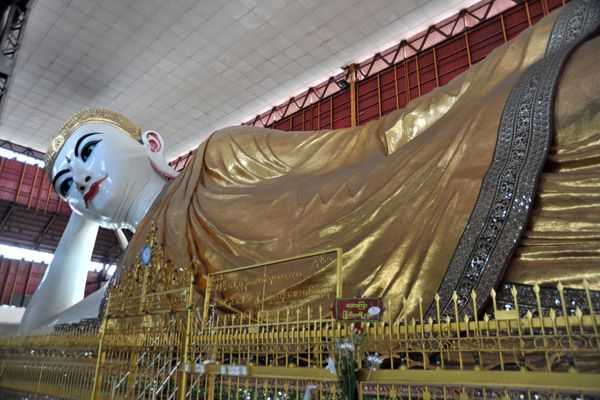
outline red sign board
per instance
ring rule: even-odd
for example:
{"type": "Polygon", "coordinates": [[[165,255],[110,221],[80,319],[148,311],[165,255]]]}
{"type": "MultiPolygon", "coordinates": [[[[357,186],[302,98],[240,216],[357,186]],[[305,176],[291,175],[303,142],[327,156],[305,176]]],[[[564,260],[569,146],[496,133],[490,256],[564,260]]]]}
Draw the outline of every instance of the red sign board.
{"type": "Polygon", "coordinates": [[[375,297],[369,298],[337,298],[332,310],[337,321],[346,322],[376,322],[380,321],[384,310],[381,302],[381,298],[375,297]]]}

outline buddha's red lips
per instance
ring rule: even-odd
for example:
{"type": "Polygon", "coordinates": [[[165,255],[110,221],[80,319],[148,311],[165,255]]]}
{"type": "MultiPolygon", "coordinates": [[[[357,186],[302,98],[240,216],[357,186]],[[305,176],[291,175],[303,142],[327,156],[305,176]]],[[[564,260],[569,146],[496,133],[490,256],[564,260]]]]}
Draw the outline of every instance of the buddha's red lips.
{"type": "Polygon", "coordinates": [[[107,177],[106,175],[105,177],[93,183],[90,188],[84,196],[84,201],[87,209],[89,203],[95,196],[98,192],[100,183],[102,183],[107,177]]]}

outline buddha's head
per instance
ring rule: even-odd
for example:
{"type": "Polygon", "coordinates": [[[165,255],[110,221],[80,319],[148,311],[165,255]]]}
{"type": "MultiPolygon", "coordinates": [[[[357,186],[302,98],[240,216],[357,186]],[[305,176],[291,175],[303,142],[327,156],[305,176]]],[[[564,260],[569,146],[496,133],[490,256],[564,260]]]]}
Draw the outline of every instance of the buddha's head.
{"type": "Polygon", "coordinates": [[[45,158],[45,171],[52,185],[61,198],[67,202],[74,211],[107,227],[119,227],[127,210],[122,210],[126,203],[132,203],[131,194],[140,190],[139,186],[158,178],[171,177],[176,174],[165,161],[163,151],[163,140],[156,132],[148,131],[142,133],[140,128],[118,113],[101,109],[91,109],[76,113],[62,126],[58,133],[52,140],[45,158]]]}

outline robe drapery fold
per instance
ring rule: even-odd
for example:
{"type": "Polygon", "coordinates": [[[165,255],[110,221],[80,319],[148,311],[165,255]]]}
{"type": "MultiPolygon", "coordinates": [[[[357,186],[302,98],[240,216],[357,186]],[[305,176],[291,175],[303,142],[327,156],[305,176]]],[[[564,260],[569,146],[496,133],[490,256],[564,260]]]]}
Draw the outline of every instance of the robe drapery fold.
{"type": "MultiPolygon", "coordinates": [[[[581,76],[594,75],[589,79],[598,82],[597,55],[600,51],[598,40],[591,40],[572,55],[560,80],[560,65],[581,40],[598,25],[597,2],[576,2],[550,15],[512,41],[496,49],[482,61],[446,85],[412,101],[407,107],[363,126],[324,132],[283,132],[247,126],[231,127],[216,132],[202,145],[179,177],[175,179],[138,229],[121,263],[130,266],[140,252],[152,220],[158,228],[158,241],[163,244],[165,256],[177,265],[189,265],[193,257],[201,262],[198,290],[202,291],[203,275],[213,272],[339,247],[343,250],[343,289],[348,296],[360,287],[364,296],[378,296],[390,301],[392,318],[418,313],[419,296],[427,308],[439,291],[445,308],[454,289],[460,296],[476,291],[479,309],[504,273],[514,282],[554,283],[559,279],[577,285],[576,277],[585,276],[596,286],[600,283],[598,168],[600,135],[597,128],[600,91],[597,84],[580,97],[565,87],[586,84],[581,76]],[[558,100],[552,113],[552,98],[558,80],[558,100]]],[[[291,287],[284,282],[274,282],[272,290],[293,290],[336,282],[335,265],[291,287]]],[[[309,296],[280,308],[318,304],[318,300],[309,296]]],[[[461,296],[464,312],[470,311],[461,296]]]]}

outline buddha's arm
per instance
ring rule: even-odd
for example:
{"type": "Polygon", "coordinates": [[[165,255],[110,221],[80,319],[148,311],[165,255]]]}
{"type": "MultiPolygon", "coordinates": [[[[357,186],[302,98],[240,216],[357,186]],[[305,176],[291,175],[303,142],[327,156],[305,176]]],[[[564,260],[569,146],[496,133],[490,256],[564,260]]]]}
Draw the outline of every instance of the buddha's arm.
{"type": "Polygon", "coordinates": [[[53,258],[40,285],[28,304],[19,328],[19,332],[28,332],[39,328],[51,320],[58,314],[83,299],[88,269],[87,265],[90,261],[99,226],[97,223],[86,219],[81,215],[73,213],[60,240],[53,258]]]}

